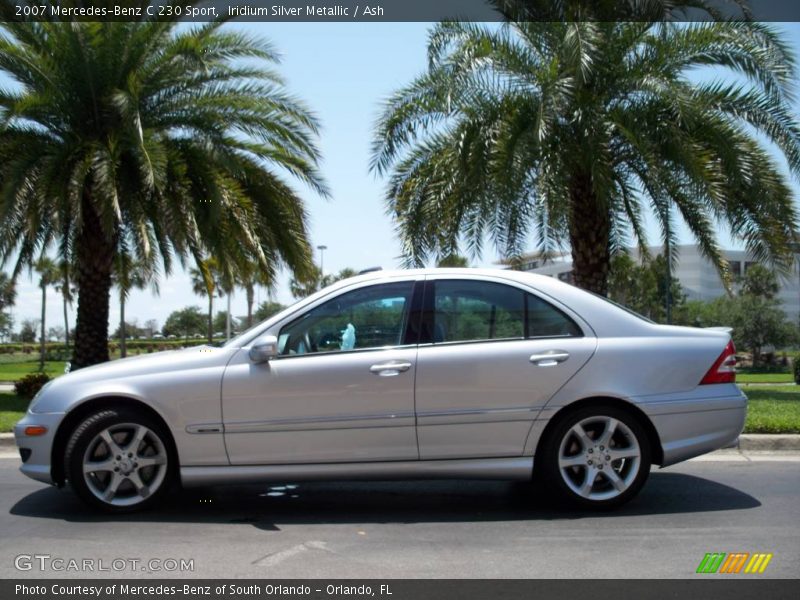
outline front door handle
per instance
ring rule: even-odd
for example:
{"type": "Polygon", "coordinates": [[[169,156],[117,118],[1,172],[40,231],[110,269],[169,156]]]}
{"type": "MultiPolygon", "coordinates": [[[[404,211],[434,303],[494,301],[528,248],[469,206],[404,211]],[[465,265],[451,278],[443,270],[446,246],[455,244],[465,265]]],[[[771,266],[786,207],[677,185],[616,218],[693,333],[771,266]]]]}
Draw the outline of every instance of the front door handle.
{"type": "Polygon", "coordinates": [[[408,371],[412,365],[410,362],[402,361],[388,361],[388,362],[372,365],[369,369],[371,373],[383,376],[394,376],[402,372],[408,371]]]}
{"type": "Polygon", "coordinates": [[[554,366],[569,359],[569,353],[559,350],[553,350],[542,353],[530,355],[529,361],[535,365],[542,367],[554,366]]]}

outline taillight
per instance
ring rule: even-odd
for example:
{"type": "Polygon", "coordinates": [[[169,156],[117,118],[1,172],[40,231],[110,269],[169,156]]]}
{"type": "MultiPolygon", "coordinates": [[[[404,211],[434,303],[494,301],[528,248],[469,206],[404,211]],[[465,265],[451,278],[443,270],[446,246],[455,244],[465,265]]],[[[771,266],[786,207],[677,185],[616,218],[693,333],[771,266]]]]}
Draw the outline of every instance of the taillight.
{"type": "Polygon", "coordinates": [[[734,383],[736,374],[735,366],[736,362],[735,347],[732,340],[731,340],[701,381],[699,385],[725,383],[734,383]]]}

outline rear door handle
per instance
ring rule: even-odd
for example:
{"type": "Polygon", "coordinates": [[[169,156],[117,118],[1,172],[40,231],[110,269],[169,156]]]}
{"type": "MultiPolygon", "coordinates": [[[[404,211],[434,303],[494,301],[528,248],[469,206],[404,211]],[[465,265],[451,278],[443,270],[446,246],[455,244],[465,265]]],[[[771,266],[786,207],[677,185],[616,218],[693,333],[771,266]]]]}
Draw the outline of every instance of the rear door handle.
{"type": "Polygon", "coordinates": [[[559,350],[552,350],[547,352],[530,355],[529,361],[535,365],[542,367],[554,366],[569,359],[569,353],[559,350]]]}
{"type": "Polygon", "coordinates": [[[369,369],[371,373],[381,376],[394,376],[402,372],[408,371],[412,365],[410,362],[402,361],[388,361],[388,362],[372,365],[369,369]]]}

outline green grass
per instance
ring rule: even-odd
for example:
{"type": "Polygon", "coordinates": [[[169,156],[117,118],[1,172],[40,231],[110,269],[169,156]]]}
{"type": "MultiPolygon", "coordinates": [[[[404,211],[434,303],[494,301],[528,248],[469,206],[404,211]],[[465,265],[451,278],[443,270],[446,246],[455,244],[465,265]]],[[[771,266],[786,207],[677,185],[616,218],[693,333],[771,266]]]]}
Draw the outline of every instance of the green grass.
{"type": "Polygon", "coordinates": [[[16,395],[12,393],[0,393],[0,433],[8,432],[12,431],[13,425],[23,417],[29,404],[29,400],[16,395]]]}
{"type": "MultiPolygon", "coordinates": [[[[0,381],[17,381],[28,373],[38,372],[40,363],[36,360],[21,362],[0,362],[0,381]]],[[[45,372],[51,377],[55,377],[64,374],[65,362],[59,361],[45,362],[45,372]]]]}
{"type": "Polygon", "coordinates": [[[745,433],[800,433],[800,386],[792,385],[762,387],[744,385],[743,390],[749,399],[747,419],[745,429],[745,433]]]}
{"type": "Polygon", "coordinates": [[[793,377],[791,373],[737,373],[736,378],[737,383],[793,383],[793,377]]]}

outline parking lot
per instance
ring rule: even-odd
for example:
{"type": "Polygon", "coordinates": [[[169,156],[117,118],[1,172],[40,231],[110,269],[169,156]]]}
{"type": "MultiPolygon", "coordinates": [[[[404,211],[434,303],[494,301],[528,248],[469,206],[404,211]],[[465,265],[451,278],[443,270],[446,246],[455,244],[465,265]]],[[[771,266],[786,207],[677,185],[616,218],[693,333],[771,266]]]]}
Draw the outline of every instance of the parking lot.
{"type": "Polygon", "coordinates": [[[221,488],[177,493],[159,510],[122,517],[93,514],[69,493],[35,483],[17,472],[18,460],[6,452],[0,460],[0,578],[125,576],[156,577],[361,578],[612,578],[619,577],[694,578],[696,568],[706,552],[768,552],[774,555],[763,577],[800,577],[800,455],[769,455],[744,457],[730,452],[654,472],[641,495],[621,511],[603,514],[568,513],[543,503],[528,484],[497,482],[308,483],[221,488]],[[40,570],[36,563],[25,573],[14,567],[18,555],[47,555],[53,558],[103,561],[107,568],[114,559],[138,559],[135,569],[99,572],[40,570]],[[193,570],[150,571],[145,563],[158,568],[166,560],[192,559],[193,570]]]}

